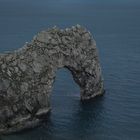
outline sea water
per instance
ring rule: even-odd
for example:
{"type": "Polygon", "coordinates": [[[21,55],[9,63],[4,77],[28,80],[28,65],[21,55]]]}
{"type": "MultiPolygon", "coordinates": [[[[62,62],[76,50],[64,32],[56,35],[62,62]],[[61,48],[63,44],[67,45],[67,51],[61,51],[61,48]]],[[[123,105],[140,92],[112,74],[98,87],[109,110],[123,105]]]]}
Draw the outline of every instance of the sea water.
{"type": "Polygon", "coordinates": [[[56,25],[61,28],[70,27],[76,24],[81,24],[91,31],[96,41],[103,73],[106,93],[102,96],[85,102],[80,102],[80,90],[74,81],[70,72],[65,69],[60,69],[57,73],[51,100],[52,110],[46,122],[43,123],[40,127],[19,133],[0,137],[1,140],[139,140],[140,138],[140,1],[138,0],[62,0],[0,0],[0,52],[2,53],[6,51],[12,51],[24,45],[25,42],[29,42],[36,33],[47,28],[56,25]]]}

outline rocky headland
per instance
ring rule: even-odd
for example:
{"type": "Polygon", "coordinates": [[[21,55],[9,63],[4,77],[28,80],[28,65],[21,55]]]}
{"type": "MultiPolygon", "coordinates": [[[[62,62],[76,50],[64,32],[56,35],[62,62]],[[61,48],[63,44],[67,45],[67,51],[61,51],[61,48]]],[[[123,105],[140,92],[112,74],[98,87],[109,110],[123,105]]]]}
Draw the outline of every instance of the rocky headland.
{"type": "Polygon", "coordinates": [[[23,47],[15,51],[7,53],[0,54],[0,134],[15,132],[23,129],[33,127],[37,125],[42,120],[41,116],[47,114],[50,110],[50,96],[55,78],[56,71],[61,68],[66,68],[72,73],[74,81],[79,85],[81,98],[83,100],[92,98],[98,95],[102,95],[104,90],[103,88],[103,84],[100,65],[97,51],[96,47],[96,43],[89,31],[79,25],[71,27],[73,28],[60,29],[56,27],[38,33],[33,39],[30,43],[26,43],[23,47]]]}

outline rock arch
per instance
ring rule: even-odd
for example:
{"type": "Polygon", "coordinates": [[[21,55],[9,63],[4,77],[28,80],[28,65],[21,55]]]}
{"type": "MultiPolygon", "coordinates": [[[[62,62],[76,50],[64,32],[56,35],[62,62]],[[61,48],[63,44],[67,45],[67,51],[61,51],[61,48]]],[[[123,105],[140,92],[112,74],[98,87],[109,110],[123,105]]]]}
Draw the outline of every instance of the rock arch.
{"type": "Polygon", "coordinates": [[[0,133],[4,133],[17,131],[25,128],[33,126],[39,123],[41,119],[40,116],[47,114],[50,109],[50,96],[55,76],[57,69],[64,67],[71,71],[72,74],[75,81],[79,86],[81,91],[81,100],[88,99],[103,94],[103,85],[100,66],[95,41],[89,32],[84,28],[79,25],[62,30],[56,27],[41,32],[36,35],[30,43],[26,43],[22,48],[16,51],[0,55],[0,133]]]}

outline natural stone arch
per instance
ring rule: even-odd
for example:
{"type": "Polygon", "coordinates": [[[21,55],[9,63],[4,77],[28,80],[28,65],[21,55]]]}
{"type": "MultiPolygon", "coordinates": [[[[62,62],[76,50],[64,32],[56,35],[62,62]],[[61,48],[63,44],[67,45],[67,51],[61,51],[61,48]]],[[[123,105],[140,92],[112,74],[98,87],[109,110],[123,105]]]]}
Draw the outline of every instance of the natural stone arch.
{"type": "Polygon", "coordinates": [[[27,127],[30,127],[36,124],[42,120],[40,116],[47,114],[50,109],[50,96],[57,69],[64,67],[71,71],[72,74],[75,81],[79,86],[81,91],[81,100],[89,99],[103,93],[103,85],[100,66],[95,41],[89,32],[84,28],[78,25],[69,29],[62,30],[55,27],[46,31],[43,31],[37,34],[30,43],[26,43],[25,46],[18,50],[11,53],[1,54],[0,57],[0,131],[1,133],[17,131],[27,127]]]}

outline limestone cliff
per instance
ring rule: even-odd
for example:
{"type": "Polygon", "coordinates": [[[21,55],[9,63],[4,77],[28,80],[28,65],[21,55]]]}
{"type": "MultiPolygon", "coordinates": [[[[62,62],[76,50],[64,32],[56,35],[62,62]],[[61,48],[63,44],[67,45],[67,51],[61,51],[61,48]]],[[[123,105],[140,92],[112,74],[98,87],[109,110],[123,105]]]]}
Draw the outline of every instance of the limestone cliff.
{"type": "Polygon", "coordinates": [[[41,32],[36,35],[30,43],[26,43],[23,47],[16,51],[4,54],[0,54],[0,133],[6,133],[18,131],[28,127],[32,127],[37,124],[43,119],[39,117],[45,114],[50,110],[50,96],[54,80],[55,80],[55,74],[58,69],[64,67],[71,71],[72,74],[75,81],[79,86],[81,91],[81,100],[88,99],[103,94],[103,85],[100,66],[95,41],[90,33],[84,28],[79,25],[70,28],[64,29],[60,29],[56,27],[41,32]]]}

